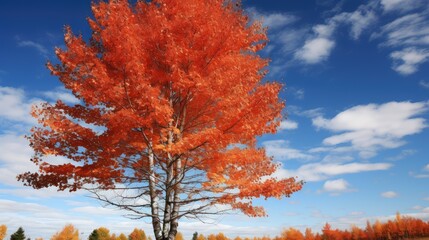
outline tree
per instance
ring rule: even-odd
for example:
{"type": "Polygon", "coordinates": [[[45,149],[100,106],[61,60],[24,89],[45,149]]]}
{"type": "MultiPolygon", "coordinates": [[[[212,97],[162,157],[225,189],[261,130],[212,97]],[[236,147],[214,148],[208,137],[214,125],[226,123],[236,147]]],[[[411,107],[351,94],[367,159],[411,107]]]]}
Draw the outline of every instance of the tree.
{"type": "Polygon", "coordinates": [[[22,227],[19,227],[17,231],[11,235],[10,240],[25,240],[26,238],[25,233],[22,227]]]}
{"type": "Polygon", "coordinates": [[[199,234],[197,240],[207,240],[205,236],[203,234],[199,234]]]}
{"type": "Polygon", "coordinates": [[[51,240],[79,240],[79,231],[71,224],[67,224],[62,230],[51,237],[51,240]]]}
{"type": "Polygon", "coordinates": [[[251,22],[242,9],[238,1],[222,0],[167,0],[137,1],[133,6],[127,0],[113,0],[92,4],[94,19],[88,20],[93,35],[87,44],[81,36],[75,36],[69,26],[65,30],[65,49],[56,48],[59,64],[48,62],[47,67],[81,102],[72,106],[58,100],[55,104],[44,103],[34,108],[32,114],[41,124],[33,128],[28,138],[35,153],[32,160],[39,168],[39,172],[27,172],[19,175],[17,179],[36,189],[53,186],[61,190],[86,189],[106,203],[130,211],[130,218],[151,217],[155,240],[173,239],[177,232],[179,218],[220,213],[213,205],[220,204],[254,217],[267,215],[262,207],[253,205],[251,200],[256,198],[287,197],[302,188],[302,183],[293,178],[279,179],[271,176],[280,167],[267,156],[265,150],[257,147],[256,137],[268,133],[274,133],[279,125],[284,104],[279,98],[280,84],[263,81],[269,60],[261,58],[258,53],[267,43],[266,30],[259,21],[251,22]],[[49,155],[66,157],[70,162],[55,162],[49,155]]]}
{"type": "Polygon", "coordinates": [[[294,228],[290,227],[292,228],[290,228],[283,230],[281,234],[282,238],[282,239],[293,240],[303,240],[305,239],[303,234],[298,230],[294,228]]]}
{"type": "Polygon", "coordinates": [[[88,240],[99,240],[99,238],[97,230],[95,230],[97,229],[93,230],[88,238],[88,240]]]}
{"type": "Polygon", "coordinates": [[[122,233],[115,239],[120,240],[128,240],[127,236],[123,233],[122,233]]]}
{"type": "Polygon", "coordinates": [[[198,238],[198,232],[194,232],[192,238],[192,240],[197,240],[198,238]]]}
{"type": "Polygon", "coordinates": [[[97,232],[98,240],[109,240],[111,239],[110,230],[104,227],[101,227],[96,230],[97,232]]]}
{"type": "Polygon", "coordinates": [[[217,240],[228,240],[228,238],[221,232],[217,234],[215,238],[217,240]]]}
{"type": "Polygon", "coordinates": [[[135,228],[134,229],[130,234],[128,238],[130,240],[147,240],[146,234],[145,234],[144,230],[135,228]]]}
{"type": "Polygon", "coordinates": [[[5,225],[0,225],[0,240],[3,240],[5,238],[7,231],[7,226],[5,225]]]}
{"type": "Polygon", "coordinates": [[[311,229],[312,228],[306,228],[305,232],[305,236],[304,239],[307,240],[314,240],[315,238],[315,236],[311,229]]]}
{"type": "Polygon", "coordinates": [[[383,236],[383,227],[380,221],[379,220],[375,220],[377,221],[375,222],[373,227],[374,231],[374,232],[376,239],[382,238],[383,236]]]}

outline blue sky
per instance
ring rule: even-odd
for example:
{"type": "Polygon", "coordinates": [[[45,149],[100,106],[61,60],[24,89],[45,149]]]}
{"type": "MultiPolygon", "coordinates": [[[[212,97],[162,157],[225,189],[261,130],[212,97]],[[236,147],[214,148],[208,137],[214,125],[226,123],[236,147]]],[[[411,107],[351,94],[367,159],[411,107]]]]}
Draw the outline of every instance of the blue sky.
{"type": "MultiPolygon", "coordinates": [[[[205,224],[184,219],[178,228],[189,238],[195,230],[204,234],[223,232],[230,237],[252,235],[276,235],[285,227],[320,229],[326,221],[339,228],[348,228],[352,223],[361,226],[368,220],[387,220],[398,211],[404,214],[429,220],[429,133],[427,129],[429,114],[429,8],[425,0],[324,1],[320,0],[299,1],[246,0],[243,7],[255,18],[262,18],[269,31],[270,42],[261,55],[271,58],[270,73],[266,78],[284,83],[286,87],[280,96],[288,102],[284,113],[287,117],[277,134],[260,137],[259,142],[283,167],[275,174],[281,177],[295,176],[306,181],[303,190],[286,199],[262,201],[270,217],[254,219],[237,214],[220,216],[205,224]]],[[[124,213],[103,207],[84,192],[57,192],[53,189],[39,190],[24,187],[14,179],[18,173],[34,169],[29,160],[32,152],[24,136],[35,122],[29,115],[30,105],[43,101],[54,101],[58,97],[71,104],[77,100],[61,87],[59,81],[51,76],[44,65],[48,59],[55,59],[53,48],[62,45],[63,25],[70,25],[75,32],[89,37],[90,31],[85,19],[91,16],[90,1],[41,1],[5,0],[0,2],[0,153],[0,224],[7,224],[10,234],[22,225],[30,238],[41,237],[47,239],[67,223],[71,223],[80,229],[83,239],[95,228],[105,226],[115,233],[130,233],[135,226],[151,232],[149,221],[134,221],[120,216],[124,213]]]]}

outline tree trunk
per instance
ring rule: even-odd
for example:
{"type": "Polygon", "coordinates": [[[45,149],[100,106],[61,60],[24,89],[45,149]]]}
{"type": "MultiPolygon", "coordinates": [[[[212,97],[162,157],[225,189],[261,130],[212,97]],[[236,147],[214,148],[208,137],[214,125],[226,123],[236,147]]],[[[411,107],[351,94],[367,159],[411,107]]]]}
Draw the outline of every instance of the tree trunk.
{"type": "Polygon", "coordinates": [[[162,240],[161,229],[161,224],[159,216],[159,200],[157,195],[156,186],[156,179],[154,167],[154,154],[152,150],[152,145],[150,142],[149,147],[149,166],[150,170],[149,183],[149,188],[151,205],[152,223],[154,233],[156,240],[162,240]]]}
{"type": "Polygon", "coordinates": [[[168,237],[169,240],[174,240],[175,237],[177,233],[179,216],[180,200],[180,195],[181,185],[180,183],[182,179],[182,163],[180,158],[178,158],[176,164],[176,170],[174,186],[174,198],[172,212],[170,227],[170,229],[168,237]]]}

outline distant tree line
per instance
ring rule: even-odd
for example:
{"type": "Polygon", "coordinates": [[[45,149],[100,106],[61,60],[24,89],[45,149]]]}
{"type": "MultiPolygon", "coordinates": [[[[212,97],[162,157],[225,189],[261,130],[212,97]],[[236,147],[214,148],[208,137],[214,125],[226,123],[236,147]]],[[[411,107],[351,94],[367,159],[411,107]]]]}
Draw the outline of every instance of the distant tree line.
{"type": "MultiPolygon", "coordinates": [[[[371,224],[368,220],[365,228],[360,228],[356,226],[352,226],[346,230],[335,229],[327,222],[320,231],[315,233],[308,227],[304,233],[297,229],[293,228],[284,229],[279,236],[272,237],[266,236],[262,237],[244,238],[239,237],[229,238],[222,233],[205,235],[195,232],[192,236],[192,240],[384,240],[417,239],[427,239],[429,236],[429,221],[426,222],[421,219],[405,216],[401,216],[398,212],[395,219],[383,223],[378,220],[371,224]]],[[[128,236],[122,233],[118,235],[110,233],[109,228],[101,227],[92,231],[87,240],[153,240],[147,236],[144,230],[135,228],[128,236]]],[[[61,231],[53,235],[49,240],[80,240],[79,236],[79,232],[73,225],[69,224],[64,227],[61,231]]],[[[23,228],[19,227],[17,231],[10,236],[10,240],[31,240],[25,236],[23,228]]],[[[6,225],[0,225],[0,240],[4,240],[7,230],[6,225]]],[[[175,240],[184,240],[183,235],[179,232],[176,236],[175,240]]],[[[34,240],[43,240],[41,237],[34,240]]]]}

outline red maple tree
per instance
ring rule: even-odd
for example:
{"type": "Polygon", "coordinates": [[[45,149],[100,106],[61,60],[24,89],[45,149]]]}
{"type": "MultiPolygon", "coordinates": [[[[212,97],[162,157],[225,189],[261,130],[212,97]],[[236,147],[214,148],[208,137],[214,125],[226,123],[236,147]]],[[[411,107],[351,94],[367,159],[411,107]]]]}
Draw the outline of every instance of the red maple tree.
{"type": "Polygon", "coordinates": [[[302,184],[293,178],[277,179],[271,176],[279,166],[256,144],[256,137],[268,133],[274,133],[279,124],[284,103],[278,97],[281,84],[262,82],[269,61],[257,55],[267,42],[266,31],[259,22],[251,22],[237,1],[211,0],[167,0],[137,1],[133,6],[125,0],[112,0],[91,5],[95,19],[88,19],[93,34],[89,42],[75,35],[68,26],[65,33],[65,49],[55,49],[60,64],[47,63],[48,68],[82,103],[72,106],[58,100],[55,104],[45,103],[34,108],[32,114],[40,121],[28,138],[35,152],[32,161],[39,166],[39,172],[21,174],[17,178],[33,188],[56,187],[60,190],[86,189],[94,193],[100,200],[132,212],[135,217],[151,217],[156,239],[173,239],[177,232],[178,221],[182,216],[193,217],[212,212],[219,203],[253,216],[266,215],[262,207],[253,206],[251,199],[288,196],[301,189],[302,184]],[[68,158],[68,163],[59,163],[47,159],[48,154],[68,158]],[[113,190],[109,196],[104,196],[105,190],[113,190]]]}

